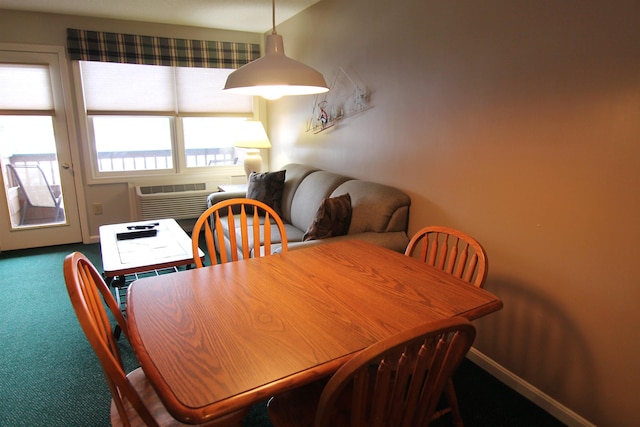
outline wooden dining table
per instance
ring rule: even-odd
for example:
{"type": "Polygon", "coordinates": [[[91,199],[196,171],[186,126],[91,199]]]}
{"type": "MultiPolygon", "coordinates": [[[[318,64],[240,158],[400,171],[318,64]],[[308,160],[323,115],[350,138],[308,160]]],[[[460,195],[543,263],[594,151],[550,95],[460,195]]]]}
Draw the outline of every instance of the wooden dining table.
{"type": "Polygon", "coordinates": [[[129,287],[127,310],[131,344],[143,369],[170,413],[177,419],[187,423],[200,423],[234,411],[244,409],[269,397],[332,374],[355,353],[378,341],[418,325],[438,319],[462,316],[472,320],[496,311],[502,307],[502,301],[490,293],[402,254],[358,240],[344,240],[266,257],[250,259],[137,280],[129,287]]]}

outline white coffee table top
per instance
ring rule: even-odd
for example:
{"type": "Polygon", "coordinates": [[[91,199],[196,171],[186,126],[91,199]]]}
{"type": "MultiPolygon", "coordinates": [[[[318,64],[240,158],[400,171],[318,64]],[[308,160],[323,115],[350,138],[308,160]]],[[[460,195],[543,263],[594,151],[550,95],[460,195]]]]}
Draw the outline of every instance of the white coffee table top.
{"type": "MultiPolygon", "coordinates": [[[[193,263],[193,257],[191,245],[191,238],[174,219],[159,219],[161,220],[140,221],[128,223],[105,225],[99,227],[100,241],[102,256],[103,270],[106,277],[111,277],[185,265],[193,263]],[[129,226],[155,224],[159,224],[154,227],[157,231],[157,235],[150,237],[143,237],[126,240],[117,240],[117,233],[132,231],[127,228],[129,226]]],[[[204,253],[199,249],[199,256],[203,259],[204,253]]]]}

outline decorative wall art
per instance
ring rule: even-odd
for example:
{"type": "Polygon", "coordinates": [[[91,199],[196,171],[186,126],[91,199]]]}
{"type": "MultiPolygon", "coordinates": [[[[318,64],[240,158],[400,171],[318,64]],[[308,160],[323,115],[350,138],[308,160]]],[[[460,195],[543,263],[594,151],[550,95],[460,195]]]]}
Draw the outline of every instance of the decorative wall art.
{"type": "Polygon", "coordinates": [[[359,85],[340,67],[337,71],[329,86],[330,88],[329,92],[316,95],[311,116],[307,123],[307,132],[312,132],[316,134],[335,126],[339,121],[364,111],[371,108],[369,101],[368,93],[359,85]]]}

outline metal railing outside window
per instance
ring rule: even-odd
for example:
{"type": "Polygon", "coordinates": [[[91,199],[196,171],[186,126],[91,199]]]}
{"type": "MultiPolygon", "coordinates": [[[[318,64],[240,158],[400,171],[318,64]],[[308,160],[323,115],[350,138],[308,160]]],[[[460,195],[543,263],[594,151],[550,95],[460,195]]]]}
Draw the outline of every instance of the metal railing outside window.
{"type": "MultiPolygon", "coordinates": [[[[167,165],[170,169],[172,160],[170,150],[142,150],[138,151],[118,152],[101,152],[97,155],[101,171],[145,170],[157,169],[159,165],[167,165]]],[[[238,164],[238,157],[233,147],[225,148],[210,148],[186,149],[187,167],[193,167],[221,166],[238,164]]],[[[52,186],[56,186],[60,184],[59,168],[55,153],[42,153],[38,154],[15,154],[8,157],[9,163],[16,166],[31,165],[38,165],[44,172],[47,179],[52,186]]]]}

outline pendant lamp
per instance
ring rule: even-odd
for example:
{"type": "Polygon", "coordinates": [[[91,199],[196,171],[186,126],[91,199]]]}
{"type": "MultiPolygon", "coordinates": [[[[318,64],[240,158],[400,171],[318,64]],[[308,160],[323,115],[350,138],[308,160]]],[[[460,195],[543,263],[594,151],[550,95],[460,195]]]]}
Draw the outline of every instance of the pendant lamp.
{"type": "Polygon", "coordinates": [[[283,37],[276,33],[275,18],[275,0],[272,0],[272,18],[273,26],[272,33],[266,36],[265,43],[265,55],[237,69],[228,76],[224,89],[228,92],[246,95],[261,96],[269,100],[275,100],[283,96],[294,95],[303,95],[323,93],[329,90],[325,80],[321,73],[306,65],[287,57],[284,53],[283,37]]]}

